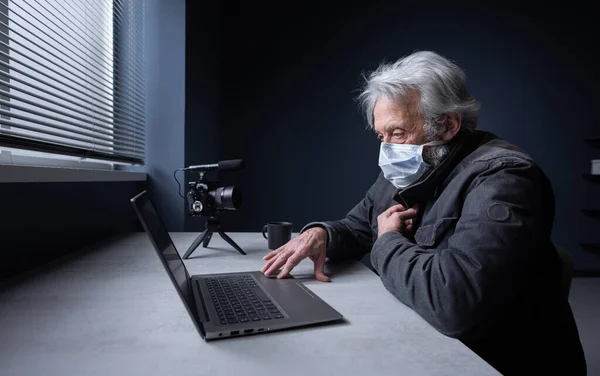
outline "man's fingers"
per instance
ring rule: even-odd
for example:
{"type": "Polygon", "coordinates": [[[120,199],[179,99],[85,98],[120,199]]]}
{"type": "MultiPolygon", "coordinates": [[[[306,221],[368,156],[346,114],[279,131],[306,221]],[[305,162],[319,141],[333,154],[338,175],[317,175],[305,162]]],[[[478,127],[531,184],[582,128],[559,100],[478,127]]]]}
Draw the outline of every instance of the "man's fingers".
{"type": "Polygon", "coordinates": [[[313,259],[314,265],[314,272],[316,279],[322,282],[330,282],[331,280],[324,272],[324,267],[326,259],[326,258],[325,254],[321,254],[323,255],[318,256],[313,259]]]}
{"type": "Polygon", "coordinates": [[[302,261],[303,257],[298,254],[300,253],[293,253],[287,260],[282,270],[277,277],[278,278],[284,278],[290,273],[292,269],[302,261]]]}
{"type": "Polygon", "coordinates": [[[289,273],[290,273],[294,266],[291,266],[287,264],[286,263],[282,270],[277,276],[277,279],[281,279],[287,277],[289,273]]]}
{"type": "Polygon", "coordinates": [[[265,264],[261,269],[261,273],[262,271],[263,273],[268,269],[269,269],[272,264],[278,259],[275,258],[268,260],[265,264]]]}
{"type": "Polygon", "coordinates": [[[398,212],[393,213],[394,216],[396,216],[402,220],[407,220],[412,218],[416,216],[417,213],[415,209],[410,208],[410,209],[404,211],[398,212]]]}
{"type": "Polygon", "coordinates": [[[262,258],[267,261],[261,270],[264,273],[277,259],[277,258],[281,253],[285,251],[285,245],[284,245],[269,253],[262,258]]]}
{"type": "Polygon", "coordinates": [[[281,253],[279,256],[273,259],[274,260],[272,264],[264,271],[264,274],[268,276],[269,275],[275,274],[276,271],[284,265],[291,254],[281,253]]]}
{"type": "Polygon", "coordinates": [[[297,262],[297,257],[295,254],[290,257],[287,260],[281,271],[277,276],[278,279],[284,278],[288,276],[288,275],[291,271],[299,262],[298,260],[297,262]]]}
{"type": "Polygon", "coordinates": [[[404,211],[405,209],[403,205],[397,204],[399,205],[395,205],[389,208],[385,211],[381,214],[383,214],[387,217],[391,216],[393,213],[401,211],[404,211]]]}
{"type": "Polygon", "coordinates": [[[271,259],[278,254],[283,250],[283,247],[281,247],[269,253],[263,257],[263,260],[269,260],[271,259]]]}

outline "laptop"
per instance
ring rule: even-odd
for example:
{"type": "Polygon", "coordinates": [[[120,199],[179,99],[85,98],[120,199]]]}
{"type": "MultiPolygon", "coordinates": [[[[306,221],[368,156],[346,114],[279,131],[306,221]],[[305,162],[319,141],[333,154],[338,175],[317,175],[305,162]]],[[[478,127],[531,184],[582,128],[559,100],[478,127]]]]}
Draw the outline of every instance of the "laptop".
{"type": "Polygon", "coordinates": [[[292,278],[286,279],[267,278],[261,271],[196,275],[190,276],[162,221],[149,198],[147,191],[143,191],[131,200],[138,217],[151,241],[167,273],[201,336],[206,340],[220,339],[235,336],[259,334],[280,330],[334,322],[342,320],[343,316],[300,282],[292,278]]]}

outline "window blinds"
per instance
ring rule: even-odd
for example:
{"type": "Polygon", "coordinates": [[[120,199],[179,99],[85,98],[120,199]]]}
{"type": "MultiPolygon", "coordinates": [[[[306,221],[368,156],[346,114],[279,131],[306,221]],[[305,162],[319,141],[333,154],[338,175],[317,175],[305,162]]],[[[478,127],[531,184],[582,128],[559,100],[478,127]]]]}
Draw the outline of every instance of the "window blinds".
{"type": "Polygon", "coordinates": [[[144,0],[0,0],[0,145],[9,147],[119,162],[140,164],[144,162],[145,135],[144,28],[144,0]]]}

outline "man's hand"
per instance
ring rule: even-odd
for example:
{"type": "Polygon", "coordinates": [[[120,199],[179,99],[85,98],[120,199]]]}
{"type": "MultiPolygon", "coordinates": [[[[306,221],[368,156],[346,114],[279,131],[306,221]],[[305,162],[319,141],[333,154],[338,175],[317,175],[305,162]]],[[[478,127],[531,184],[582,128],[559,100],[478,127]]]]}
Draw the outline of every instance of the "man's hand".
{"type": "Polygon", "coordinates": [[[394,205],[379,215],[377,219],[378,221],[378,236],[380,236],[387,232],[400,232],[405,235],[409,234],[412,229],[412,218],[416,216],[418,208],[416,207],[407,209],[402,205],[394,205]]]}
{"type": "Polygon", "coordinates": [[[324,274],[324,267],[326,259],[326,253],[327,233],[325,229],[319,227],[315,227],[307,230],[291,240],[286,244],[263,257],[267,261],[261,270],[266,275],[272,275],[283,266],[282,270],[277,276],[277,278],[285,278],[295,266],[299,264],[304,259],[308,257],[314,262],[314,272],[317,279],[323,282],[329,282],[330,278],[324,274]]]}

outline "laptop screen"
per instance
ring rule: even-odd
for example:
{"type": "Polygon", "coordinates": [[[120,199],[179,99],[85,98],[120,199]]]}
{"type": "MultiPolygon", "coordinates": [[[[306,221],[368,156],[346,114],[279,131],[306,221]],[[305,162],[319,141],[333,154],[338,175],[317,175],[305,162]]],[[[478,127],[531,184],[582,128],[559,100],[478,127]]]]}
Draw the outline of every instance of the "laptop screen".
{"type": "Polygon", "coordinates": [[[138,216],[144,228],[170,276],[173,283],[190,311],[193,313],[194,319],[196,319],[196,308],[190,283],[190,277],[187,270],[158,214],[147,195],[146,190],[131,200],[136,210],[138,216]]]}

